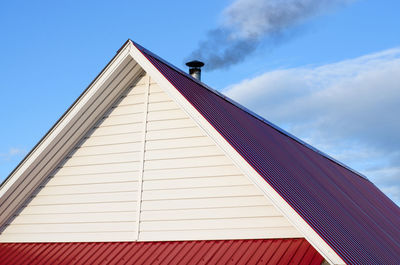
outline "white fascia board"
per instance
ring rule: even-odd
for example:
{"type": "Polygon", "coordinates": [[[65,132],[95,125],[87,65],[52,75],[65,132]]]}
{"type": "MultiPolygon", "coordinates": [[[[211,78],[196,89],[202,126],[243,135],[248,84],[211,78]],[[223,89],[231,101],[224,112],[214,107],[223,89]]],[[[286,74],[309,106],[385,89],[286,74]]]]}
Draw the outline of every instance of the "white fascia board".
{"type": "Polygon", "coordinates": [[[274,205],[304,236],[317,251],[330,263],[340,265],[345,263],[337,254],[307,223],[254,169],[247,162],[201,114],[187,101],[184,97],[156,68],[132,43],[132,47],[130,50],[131,55],[138,64],[163,88],[168,95],[172,97],[179,106],[203,129],[205,133],[213,139],[216,143],[234,162],[251,181],[262,191],[265,196],[271,200],[274,205]]]}
{"type": "MultiPolygon", "coordinates": [[[[131,56],[129,54],[130,45],[125,44],[118,52],[118,53],[110,62],[101,73],[62,117],[45,136],[24,159],[0,187],[0,207],[4,208],[3,205],[10,205],[8,201],[11,195],[17,189],[19,184],[23,183],[32,168],[36,168],[42,162],[42,158],[46,156],[46,150],[53,146],[57,139],[59,139],[71,124],[83,110],[85,110],[92,101],[94,96],[99,94],[105,86],[104,85],[114,73],[122,64],[127,62],[127,59],[132,60],[131,56]]],[[[2,214],[0,217],[0,227],[10,216],[10,214],[2,214]]],[[[14,201],[12,204],[13,206],[23,203],[14,201]]],[[[28,193],[32,190],[24,190],[20,193],[28,193]]],[[[133,76],[133,69],[132,72],[129,76],[133,76]]],[[[16,208],[11,210],[15,212],[16,208]]],[[[141,69],[134,69],[137,71],[141,69]]],[[[6,210],[9,212],[10,208],[6,210]]]]}

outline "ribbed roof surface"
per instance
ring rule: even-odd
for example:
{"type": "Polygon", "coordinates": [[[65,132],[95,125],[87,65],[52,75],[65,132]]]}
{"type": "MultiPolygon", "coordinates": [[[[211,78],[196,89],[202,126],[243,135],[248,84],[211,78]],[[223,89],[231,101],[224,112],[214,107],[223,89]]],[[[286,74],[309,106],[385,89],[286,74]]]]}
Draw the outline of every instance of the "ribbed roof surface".
{"type": "Polygon", "coordinates": [[[269,264],[286,265],[290,264],[309,265],[320,265],[324,259],[305,239],[270,239],[268,240],[252,240],[186,241],[162,242],[127,242],[87,243],[0,243],[0,264],[13,264],[18,265],[27,264],[31,265],[40,264],[154,264],[254,264],[269,264]]]}
{"type": "Polygon", "coordinates": [[[297,212],[337,253],[347,264],[400,264],[400,209],[371,182],[346,168],[309,148],[303,144],[242,109],[165,62],[139,45],[135,44],[149,60],[169,81],[237,151],[297,212]]]}

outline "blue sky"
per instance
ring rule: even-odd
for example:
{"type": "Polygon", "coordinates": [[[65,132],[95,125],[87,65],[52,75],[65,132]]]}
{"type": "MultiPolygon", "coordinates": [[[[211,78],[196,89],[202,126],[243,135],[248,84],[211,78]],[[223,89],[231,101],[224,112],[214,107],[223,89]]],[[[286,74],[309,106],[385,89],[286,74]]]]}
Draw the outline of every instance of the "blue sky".
{"type": "MultiPolygon", "coordinates": [[[[229,67],[203,73],[203,81],[213,87],[226,93],[249,108],[363,173],[396,202],[400,204],[400,123],[397,116],[400,111],[400,20],[398,16],[400,2],[395,0],[378,1],[366,0],[299,0],[312,6],[316,3],[329,3],[317,10],[284,24],[277,37],[271,31],[261,27],[257,40],[258,48],[242,61],[229,67]]],[[[226,28],[240,35],[240,21],[233,21],[229,15],[236,4],[246,19],[251,18],[251,5],[260,0],[212,1],[205,0],[194,4],[190,1],[150,1],[1,1],[0,6],[0,113],[1,135],[0,150],[0,181],[7,176],[96,76],[125,41],[130,38],[179,67],[184,68],[183,62],[198,46],[199,42],[207,40],[209,30],[226,28]]],[[[288,10],[295,0],[264,0],[269,3],[280,3],[280,9],[288,10]]]]}

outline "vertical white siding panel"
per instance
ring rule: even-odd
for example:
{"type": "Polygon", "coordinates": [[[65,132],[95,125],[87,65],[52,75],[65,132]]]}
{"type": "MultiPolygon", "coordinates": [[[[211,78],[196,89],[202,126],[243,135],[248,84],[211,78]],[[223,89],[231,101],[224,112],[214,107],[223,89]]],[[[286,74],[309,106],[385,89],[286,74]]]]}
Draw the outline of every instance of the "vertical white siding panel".
{"type": "Polygon", "coordinates": [[[250,180],[243,175],[233,163],[199,127],[187,116],[172,99],[156,85],[151,85],[149,98],[144,168],[139,240],[174,240],[268,238],[301,237],[300,233],[282,215],[250,180]]]}
{"type": "Polygon", "coordinates": [[[149,92],[151,80],[150,76],[147,76],[146,81],[147,81],[145,87],[144,91],[145,95],[144,105],[143,126],[142,144],[140,152],[140,163],[138,175],[138,186],[137,207],[137,212],[135,222],[135,240],[138,240],[139,236],[140,228],[141,206],[142,200],[143,176],[144,168],[145,150],[146,136],[147,124],[148,112],[149,92]]]}
{"type": "Polygon", "coordinates": [[[138,185],[144,137],[145,107],[143,101],[147,76],[142,76],[120,98],[75,148],[59,167],[35,193],[24,207],[20,209],[0,236],[0,242],[16,242],[87,241],[119,241],[134,240],[136,232],[138,185]]]}

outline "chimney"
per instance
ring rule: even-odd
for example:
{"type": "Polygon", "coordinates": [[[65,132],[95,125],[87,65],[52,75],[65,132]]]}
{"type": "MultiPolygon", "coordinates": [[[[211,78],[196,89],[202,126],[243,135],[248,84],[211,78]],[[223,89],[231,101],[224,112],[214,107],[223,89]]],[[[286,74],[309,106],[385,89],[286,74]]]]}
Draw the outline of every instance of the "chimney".
{"type": "Polygon", "coordinates": [[[189,74],[193,77],[201,81],[201,67],[205,66],[204,65],[204,63],[200,61],[194,60],[192,61],[186,63],[186,64],[189,68],[189,74]]]}

